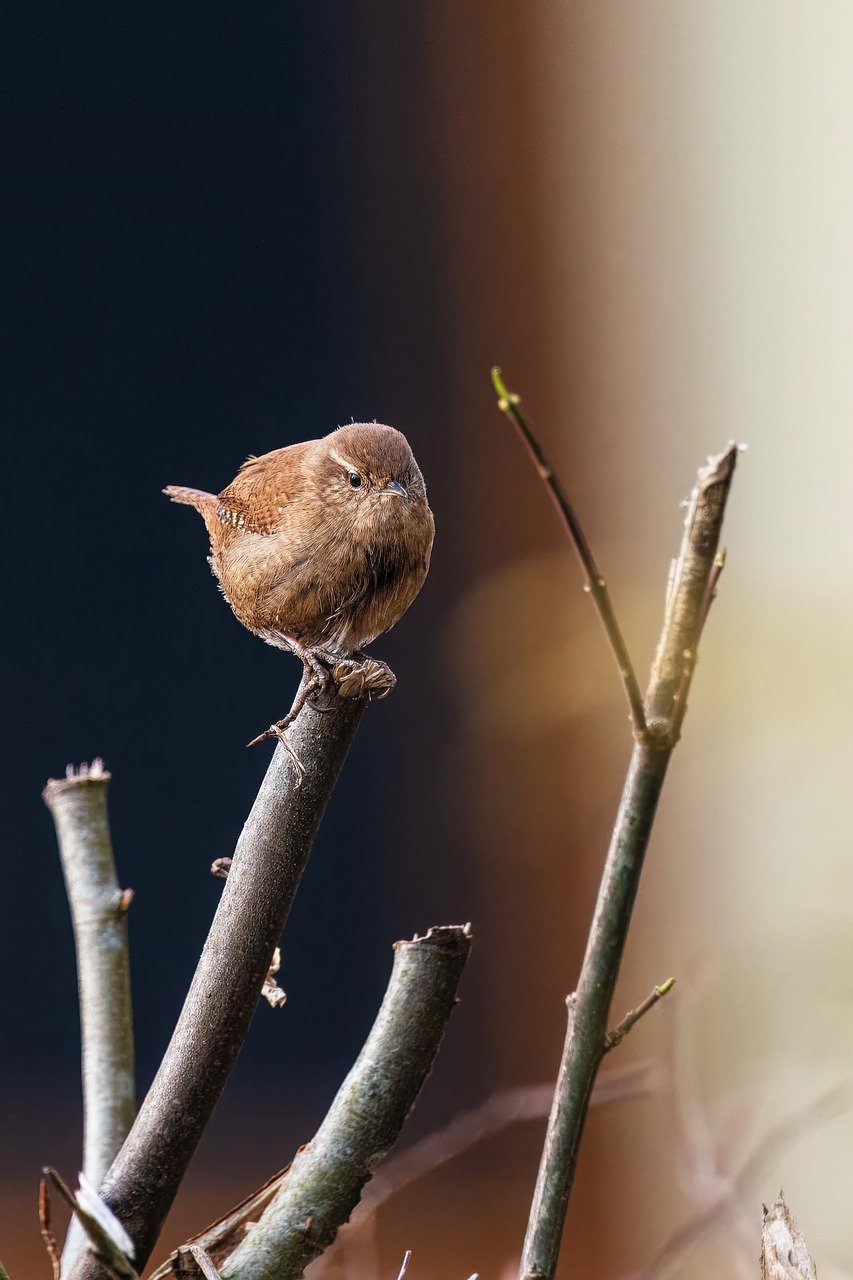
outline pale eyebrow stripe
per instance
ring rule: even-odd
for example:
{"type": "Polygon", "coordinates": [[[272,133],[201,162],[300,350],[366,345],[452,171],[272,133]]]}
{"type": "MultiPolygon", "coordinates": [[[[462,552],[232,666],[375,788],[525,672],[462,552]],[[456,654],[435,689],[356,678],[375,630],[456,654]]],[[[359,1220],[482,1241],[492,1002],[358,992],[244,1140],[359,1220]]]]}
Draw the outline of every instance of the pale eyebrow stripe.
{"type": "Polygon", "coordinates": [[[330,449],[330,456],[339,464],[346,469],[360,472],[359,468],[351,461],[342,456],[335,449],[330,449]]]}

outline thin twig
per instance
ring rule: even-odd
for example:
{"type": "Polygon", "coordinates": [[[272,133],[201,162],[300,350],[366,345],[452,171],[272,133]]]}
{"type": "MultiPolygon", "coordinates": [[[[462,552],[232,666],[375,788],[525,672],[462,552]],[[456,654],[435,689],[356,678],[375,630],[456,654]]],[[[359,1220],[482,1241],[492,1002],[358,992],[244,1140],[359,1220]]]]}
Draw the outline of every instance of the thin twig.
{"type": "MultiPolygon", "coordinates": [[[[99,1185],[131,1128],[135,1114],[134,1057],[128,947],[127,912],[131,895],[118,884],[108,819],[107,793],[110,776],[99,759],[90,766],[68,767],[66,778],[49,780],[42,795],[54,821],[73,925],[77,961],[83,1068],[84,1124],[83,1172],[93,1185],[99,1185]]],[[[63,1252],[63,1267],[67,1272],[86,1241],[78,1220],[72,1220],[63,1252]]]]}
{"type": "Polygon", "coordinates": [[[206,1251],[199,1245],[190,1244],[188,1248],[191,1255],[195,1261],[205,1280],[221,1280],[219,1273],[206,1251]]]}
{"type": "Polygon", "coordinates": [[[43,1177],[51,1183],[68,1205],[75,1217],[80,1223],[88,1243],[88,1250],[82,1256],[91,1257],[111,1280],[140,1280],[137,1272],[131,1263],[128,1251],[132,1251],[132,1243],[125,1236],[124,1230],[108,1208],[88,1186],[84,1194],[85,1175],[81,1175],[81,1189],[73,1194],[56,1171],[48,1167],[43,1170],[43,1177]]]}
{"type": "Polygon", "coordinates": [[[39,1183],[38,1212],[41,1235],[53,1269],[53,1280],[60,1280],[61,1270],[61,1260],[57,1241],[51,1229],[51,1206],[49,1190],[46,1177],[42,1176],[39,1183]]]}
{"type": "Polygon", "coordinates": [[[621,1042],[639,1020],[662,998],[671,991],[675,983],[675,978],[669,978],[663,983],[653,988],[649,995],[635,1008],[627,1013],[623,1019],[605,1036],[604,1053],[609,1052],[621,1042]]]}
{"type": "Polygon", "coordinates": [[[236,1250],[219,1266],[222,1280],[295,1280],[334,1239],[341,1225],[347,1221],[375,1167],[397,1138],[431,1068],[455,1002],[458,985],[472,944],[468,925],[433,928],[423,937],[396,944],[393,968],[386,995],[366,1043],[313,1140],[300,1149],[273,1200],[236,1250]]]}
{"type": "Polygon", "coordinates": [[[212,1259],[225,1259],[243,1238],[248,1225],[257,1221],[278,1190],[290,1166],[288,1165],[271,1176],[264,1184],[186,1243],[178,1247],[147,1280],[165,1280],[172,1277],[190,1274],[187,1259],[193,1258],[192,1249],[198,1246],[212,1259]]]}
{"type": "Polygon", "coordinates": [[[522,411],[520,397],[506,388],[499,367],[492,368],[492,382],[498,398],[498,406],[511,422],[528,451],[575,548],[585,577],[585,589],[592,598],[599,615],[615,658],[627,699],[635,736],[641,741],[646,733],[646,716],[638,681],[624,638],[610,599],[606,582],[599,569],[585,534],[577,518],[567,493],[545,454],[541,444],[522,411]]]}
{"type": "MultiPolygon", "coordinates": [[[[130,1133],[103,1183],[101,1195],[133,1238],[140,1267],[144,1267],[188,1165],[247,1034],[273,954],[310,853],[320,820],[368,699],[335,697],[324,712],[305,706],[287,736],[307,771],[300,786],[284,747],[277,747],[236,847],[233,863],[179,1020],[154,1081],[130,1133]]],[[[94,1280],[102,1274],[90,1258],[82,1254],[65,1280],[94,1280]]]]}
{"type": "Polygon", "coordinates": [[[656,809],[677,734],[673,732],[676,693],[687,697],[694,661],[684,682],[685,649],[695,653],[706,610],[707,588],[719,542],[721,527],[738,449],[733,445],[701,470],[689,503],[680,553],[667,598],[664,622],[646,698],[647,735],[635,744],[618,811],[576,993],[569,999],[567,1033],[521,1260],[521,1280],[552,1280],[556,1268],[567,1207],[592,1088],[606,1045],[607,1021],[656,809]]]}

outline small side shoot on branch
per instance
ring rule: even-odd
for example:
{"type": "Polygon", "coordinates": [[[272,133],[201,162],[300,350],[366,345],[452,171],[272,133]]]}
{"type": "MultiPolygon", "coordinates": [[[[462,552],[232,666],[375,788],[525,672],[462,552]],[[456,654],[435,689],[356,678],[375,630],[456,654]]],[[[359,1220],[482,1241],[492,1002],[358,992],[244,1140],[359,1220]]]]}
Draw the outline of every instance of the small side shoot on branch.
{"type": "Polygon", "coordinates": [[[602,622],[609,643],[614,655],[627,700],[634,733],[638,740],[646,734],[646,717],[639,685],[625,641],[611,602],[606,582],[595,560],[590,546],[563,485],[546,456],[541,444],[521,410],[521,397],[507,390],[499,367],[493,367],[492,382],[498,397],[498,407],[509,419],[526,448],[577,553],[585,577],[584,588],[593,600],[602,622]]]}
{"type": "Polygon", "coordinates": [[[492,371],[499,408],[508,416],[524,442],[572,540],[616,658],[631,710],[635,743],[606,860],[577,988],[568,998],[568,1027],[521,1259],[520,1280],[553,1280],[581,1141],[593,1086],[602,1058],[671,987],[671,981],[657,988],[609,1034],[607,1023],[652,826],[671,754],[679,738],[700,640],[723,565],[718,543],[739,449],[733,443],[701,468],[687,506],[682,544],[670,578],[663,625],[645,698],[640,697],[636,677],[597,565],[568,498],[527,419],[521,414],[519,397],[509,392],[498,369],[492,371]]]}

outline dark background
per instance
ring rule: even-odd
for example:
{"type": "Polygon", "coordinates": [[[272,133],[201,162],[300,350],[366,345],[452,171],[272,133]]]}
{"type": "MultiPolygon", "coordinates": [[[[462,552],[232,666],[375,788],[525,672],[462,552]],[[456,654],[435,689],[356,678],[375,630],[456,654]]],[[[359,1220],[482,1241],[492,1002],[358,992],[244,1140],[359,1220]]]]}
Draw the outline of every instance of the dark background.
{"type": "MultiPolygon", "coordinates": [[[[140,1089],[150,1080],[173,1024],[221,886],[206,871],[212,858],[230,852],[263,772],[270,748],[243,750],[246,740],[289,706],[297,664],[261,645],[231,618],[206,567],[204,528],[159,494],[166,482],[223,488],[244,456],[324,433],[351,419],[390,421],[406,430],[429,482],[440,526],[450,483],[441,473],[441,274],[431,239],[433,184],[425,146],[417,6],[89,4],[37,4],[6,13],[4,75],[7,110],[3,418],[6,429],[4,597],[6,697],[1,824],[5,835],[4,981],[0,985],[4,1075],[0,1099],[8,1171],[34,1188],[37,1168],[47,1158],[73,1169],[78,1141],[78,1031],[72,941],[49,817],[38,796],[45,779],[98,754],[112,771],[111,810],[120,875],[136,892],[130,921],[140,1089]]],[[[439,536],[431,588],[382,651],[398,671],[401,692],[368,718],[330,810],[289,928],[282,974],[290,1000],[282,1016],[261,1009],[221,1115],[226,1126],[259,1087],[285,1088],[284,1116],[321,1106],[348,1066],[383,991],[394,938],[467,913],[463,871],[434,812],[427,831],[411,820],[412,791],[427,788],[447,703],[440,695],[429,635],[440,600],[458,577],[446,540],[439,536]]],[[[259,1118],[251,1168],[287,1158],[287,1120],[270,1133],[259,1118]]]]}

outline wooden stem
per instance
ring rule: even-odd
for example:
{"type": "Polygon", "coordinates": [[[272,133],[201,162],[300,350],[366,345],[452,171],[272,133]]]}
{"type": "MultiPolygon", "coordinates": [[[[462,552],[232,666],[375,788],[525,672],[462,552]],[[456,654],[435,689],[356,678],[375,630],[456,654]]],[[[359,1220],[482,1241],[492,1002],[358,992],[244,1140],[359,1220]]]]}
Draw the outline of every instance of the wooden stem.
{"type": "Polygon", "coordinates": [[[702,626],[707,615],[708,592],[737,454],[734,444],[701,470],[688,506],[682,545],[668,594],[664,622],[646,698],[646,735],[634,747],[606,862],[577,989],[568,999],[569,1020],[563,1053],[523,1249],[520,1273],[522,1280],[552,1280],[556,1270],[565,1218],[592,1089],[607,1043],[607,1023],[651,830],[670,758],[679,734],[702,626]]]}
{"type": "MultiPolygon", "coordinates": [[[[238,842],[230,872],[180,1017],[159,1069],[129,1135],[103,1182],[100,1195],[134,1239],[138,1269],[143,1270],[181,1181],[246,1036],[273,955],[306,864],[324,810],[366,704],[366,698],[350,699],[337,695],[324,713],[305,706],[287,735],[306,772],[301,782],[285,749],[278,745],[238,842]]],[[[91,1255],[82,1254],[66,1280],[102,1280],[103,1273],[91,1255]]]]}
{"type": "MultiPolygon", "coordinates": [[[[134,1054],[128,950],[127,912],[132,894],[119,888],[108,821],[107,794],[110,775],[97,760],[48,783],[42,795],[54,821],[73,926],[77,963],[81,1028],[84,1111],[83,1171],[93,1186],[100,1183],[131,1128],[135,1113],[134,1054]]],[[[76,1219],[72,1220],[63,1252],[63,1269],[67,1272],[85,1244],[85,1235],[76,1219]]]]}
{"type": "Polygon", "coordinates": [[[395,1142],[431,1068],[456,1000],[456,993],[472,942],[468,925],[433,928],[423,937],[396,944],[393,968],[386,994],[368,1039],[313,1140],[300,1149],[273,1200],[231,1256],[218,1266],[223,1280],[299,1280],[308,1264],[332,1243],[341,1225],[347,1222],[377,1164],[395,1142]]]}

